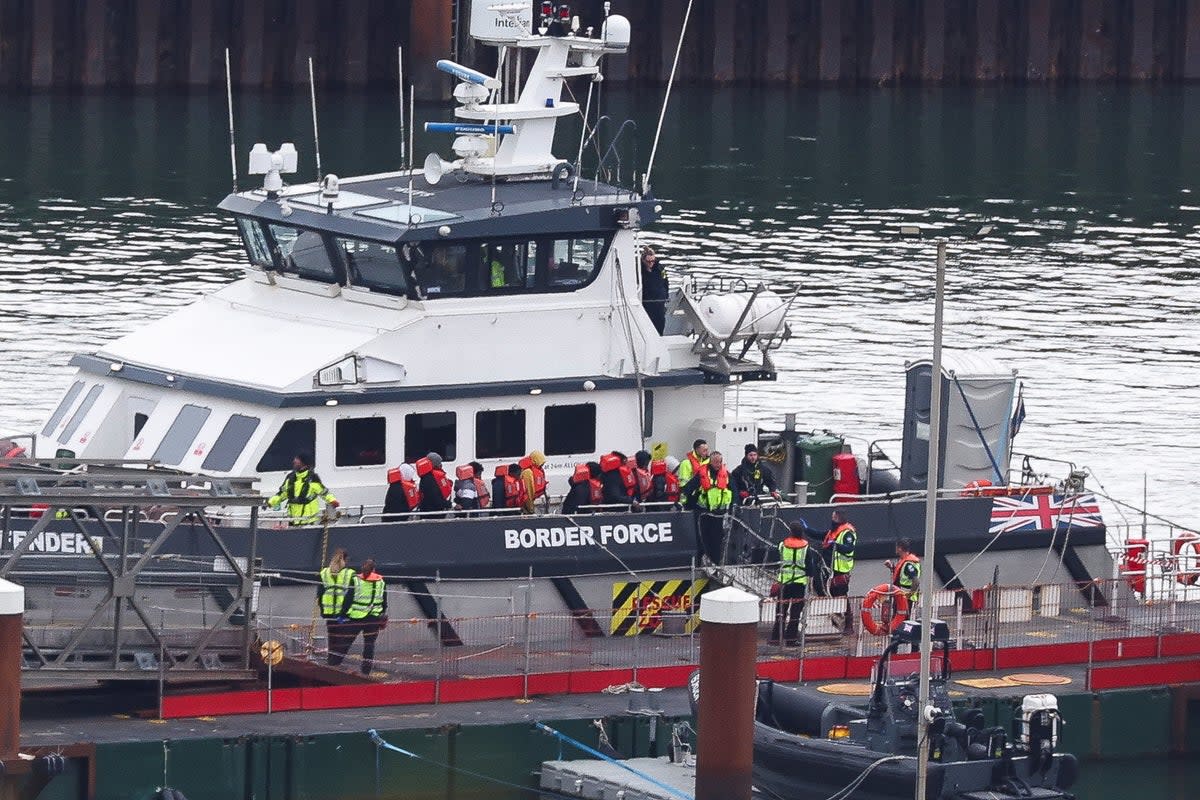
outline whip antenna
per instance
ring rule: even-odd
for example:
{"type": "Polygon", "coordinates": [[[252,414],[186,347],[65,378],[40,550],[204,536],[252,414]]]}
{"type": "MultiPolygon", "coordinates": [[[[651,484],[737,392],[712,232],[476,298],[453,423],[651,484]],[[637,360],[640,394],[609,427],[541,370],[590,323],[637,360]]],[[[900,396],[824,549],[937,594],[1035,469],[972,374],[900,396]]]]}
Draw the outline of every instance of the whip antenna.
{"type": "Polygon", "coordinates": [[[224,59],[226,79],[228,117],[230,150],[233,192],[237,193],[238,189],[237,184],[236,148],[235,141],[234,116],[233,105],[230,60],[230,52],[228,47],[224,49],[224,59]]]}
{"type": "Polygon", "coordinates": [[[409,225],[412,226],[413,202],[413,168],[412,161],[414,124],[415,86],[410,88],[409,97],[409,121],[408,134],[409,138],[408,149],[408,185],[409,225]]]}
{"type": "Polygon", "coordinates": [[[398,49],[398,95],[400,115],[400,161],[402,165],[406,163],[406,156],[405,143],[406,135],[405,131],[404,74],[403,68],[402,45],[398,49]]]}
{"type": "Polygon", "coordinates": [[[308,68],[310,83],[310,92],[315,154],[317,175],[316,179],[318,184],[321,184],[322,176],[318,124],[313,61],[312,57],[308,57],[308,68]]]}
{"type": "Polygon", "coordinates": [[[661,133],[676,72],[694,0],[689,0],[685,13],[667,86],[657,125],[650,156],[643,182],[643,193],[649,192],[650,186],[650,180],[661,133]]]}

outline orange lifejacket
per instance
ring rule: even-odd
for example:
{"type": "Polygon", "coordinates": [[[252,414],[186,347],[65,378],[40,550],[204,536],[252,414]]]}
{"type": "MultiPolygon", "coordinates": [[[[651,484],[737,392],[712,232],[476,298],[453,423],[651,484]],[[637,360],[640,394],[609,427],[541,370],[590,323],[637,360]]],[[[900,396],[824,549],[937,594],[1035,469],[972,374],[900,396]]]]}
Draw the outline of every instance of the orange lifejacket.
{"type": "Polygon", "coordinates": [[[900,586],[899,581],[903,567],[907,563],[914,562],[919,565],[921,561],[919,557],[912,553],[907,553],[896,562],[893,570],[892,583],[896,586],[900,586]]]}
{"type": "Polygon", "coordinates": [[[480,508],[486,508],[490,506],[491,500],[490,490],[487,487],[487,482],[479,478],[474,478],[480,508]]]}
{"type": "Polygon", "coordinates": [[[686,456],[691,465],[693,475],[700,473],[705,464],[703,464],[694,451],[689,450],[686,456]]]}
{"type": "Polygon", "coordinates": [[[604,500],[602,482],[598,479],[589,477],[590,501],[590,505],[602,505],[604,500]]]}
{"type": "Polygon", "coordinates": [[[415,467],[418,477],[422,477],[433,470],[433,462],[427,457],[422,457],[415,462],[415,467]]]}
{"type": "Polygon", "coordinates": [[[590,480],[590,470],[586,464],[577,464],[572,477],[573,482],[578,483],[590,480]]]}
{"type": "Polygon", "coordinates": [[[510,508],[518,508],[522,506],[523,482],[510,474],[507,465],[501,465],[496,468],[495,477],[502,479],[504,488],[503,507],[510,508]]]}
{"type": "Polygon", "coordinates": [[[666,485],[666,493],[667,501],[673,503],[678,502],[681,496],[681,487],[677,474],[668,470],[665,475],[666,485]]]}
{"type": "MultiPolygon", "coordinates": [[[[699,477],[700,487],[702,491],[708,491],[713,485],[710,470],[706,467],[699,471],[699,477]]],[[[716,487],[723,490],[729,488],[729,475],[726,469],[722,466],[718,473],[716,483],[716,487]]]]}
{"type": "Polygon", "coordinates": [[[615,469],[619,469],[622,464],[621,459],[614,453],[610,453],[602,456],[599,461],[600,467],[602,472],[608,472],[615,469]]]}
{"type": "Polygon", "coordinates": [[[455,474],[457,479],[462,480],[474,480],[474,469],[468,464],[463,464],[456,467],[455,474]]]}
{"type": "Polygon", "coordinates": [[[421,506],[422,497],[417,482],[401,479],[400,481],[410,510],[416,510],[421,506]]]}
{"type": "Polygon", "coordinates": [[[437,482],[442,495],[445,500],[450,500],[453,492],[453,482],[446,474],[443,470],[435,468],[429,470],[437,482]]]}
{"type": "Polygon", "coordinates": [[[546,494],[547,487],[547,481],[544,470],[533,462],[529,455],[517,462],[522,470],[529,470],[533,473],[534,499],[539,498],[546,494]]]}
{"type": "Polygon", "coordinates": [[[14,444],[8,451],[0,455],[0,459],[14,459],[23,457],[26,452],[25,448],[14,444]]]}
{"type": "Polygon", "coordinates": [[[678,502],[681,494],[679,479],[676,473],[668,469],[665,460],[653,460],[650,465],[651,482],[656,477],[663,477],[664,492],[666,502],[678,502]]]}
{"type": "Polygon", "coordinates": [[[652,488],[652,477],[649,470],[635,467],[633,471],[637,481],[638,493],[640,498],[644,499],[648,497],[652,488]]]}

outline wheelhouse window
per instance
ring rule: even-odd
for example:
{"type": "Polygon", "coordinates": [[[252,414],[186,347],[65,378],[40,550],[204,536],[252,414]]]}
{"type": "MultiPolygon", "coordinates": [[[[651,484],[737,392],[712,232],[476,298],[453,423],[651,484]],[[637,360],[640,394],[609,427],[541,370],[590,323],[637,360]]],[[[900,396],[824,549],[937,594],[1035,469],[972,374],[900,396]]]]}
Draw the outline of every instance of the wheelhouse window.
{"type": "Polygon", "coordinates": [[[152,458],[157,462],[168,465],[178,465],[184,458],[211,412],[210,408],[189,404],[182,407],[156,449],[152,458]]]}
{"type": "Polygon", "coordinates": [[[335,424],[335,463],[338,467],[377,465],[384,464],[386,460],[386,419],[381,417],[338,419],[335,424]]]}
{"type": "Polygon", "coordinates": [[[407,253],[412,265],[415,277],[425,296],[431,298],[443,296],[462,295],[468,291],[467,274],[468,269],[467,262],[468,251],[466,245],[452,245],[416,246],[408,249],[407,253]]]}
{"type": "Polygon", "coordinates": [[[58,441],[64,444],[70,441],[72,437],[98,398],[102,390],[102,385],[96,384],[91,387],[81,403],[71,416],[63,432],[58,441]]]}
{"type": "Polygon", "coordinates": [[[423,298],[430,299],[452,296],[470,296],[503,293],[570,291],[589,283],[595,276],[606,252],[608,237],[474,240],[466,243],[425,243],[404,246],[401,251],[401,259],[411,266],[413,277],[423,298]]]}
{"type": "Polygon", "coordinates": [[[271,249],[260,223],[256,221],[244,218],[238,218],[237,223],[245,249],[252,264],[265,269],[275,269],[271,254],[271,249]]]}
{"type": "Polygon", "coordinates": [[[296,275],[301,278],[328,283],[341,283],[339,272],[335,267],[323,236],[316,232],[273,223],[267,223],[267,228],[274,243],[273,249],[276,267],[280,272],[296,275]]]}
{"type": "Polygon", "coordinates": [[[64,396],[48,420],[41,433],[42,436],[50,436],[57,427],[80,393],[84,385],[84,381],[75,381],[64,396]]]}
{"type": "Polygon", "coordinates": [[[408,281],[395,247],[377,242],[334,237],[335,252],[341,259],[345,269],[348,284],[354,287],[380,293],[403,296],[408,293],[408,281]]]}
{"type": "Polygon", "coordinates": [[[550,286],[562,288],[580,286],[590,282],[601,262],[601,256],[604,250],[605,240],[601,238],[578,238],[574,239],[558,239],[553,242],[553,249],[548,266],[550,286]]]}
{"type": "Polygon", "coordinates": [[[237,414],[233,414],[226,423],[202,465],[202,470],[225,472],[231,470],[260,423],[260,418],[237,414]]]}
{"type": "Polygon", "coordinates": [[[476,447],[476,458],[483,459],[518,457],[525,454],[526,411],[522,409],[477,412],[475,421],[476,447]]]}
{"type": "Polygon", "coordinates": [[[297,454],[302,452],[313,454],[315,450],[315,439],[316,427],[314,419],[295,419],[285,421],[257,465],[255,470],[260,473],[287,471],[292,470],[292,460],[297,454]]]}
{"type": "Polygon", "coordinates": [[[596,405],[591,403],[570,405],[550,406],[545,409],[544,428],[544,451],[547,456],[556,455],[569,455],[591,453],[596,450],[596,405]]]}
{"type": "Polygon", "coordinates": [[[452,412],[408,413],[405,418],[404,460],[412,462],[432,452],[436,452],[449,462],[456,458],[456,414],[452,412]]]}

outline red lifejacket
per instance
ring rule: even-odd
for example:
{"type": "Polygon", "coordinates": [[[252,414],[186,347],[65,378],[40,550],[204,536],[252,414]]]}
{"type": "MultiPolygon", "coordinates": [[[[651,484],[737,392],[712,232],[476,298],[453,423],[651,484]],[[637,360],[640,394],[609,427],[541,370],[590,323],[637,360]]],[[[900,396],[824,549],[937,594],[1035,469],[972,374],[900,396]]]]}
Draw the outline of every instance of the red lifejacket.
{"type": "Polygon", "coordinates": [[[442,469],[432,468],[430,471],[437,482],[444,499],[449,501],[453,493],[453,482],[442,469]]]}
{"type": "Polygon", "coordinates": [[[661,476],[664,481],[664,491],[666,502],[678,502],[681,494],[681,489],[678,476],[672,471],[668,469],[665,460],[656,460],[651,462],[650,469],[651,478],[661,476]]]}
{"type": "Polygon", "coordinates": [[[474,478],[478,498],[479,508],[486,508],[490,506],[491,500],[490,490],[487,487],[487,482],[479,478],[474,478]]]}
{"type": "Polygon", "coordinates": [[[637,491],[640,498],[644,499],[648,497],[652,488],[652,477],[649,470],[634,466],[633,471],[637,481],[637,491]]]}
{"type": "Polygon", "coordinates": [[[0,459],[14,459],[23,457],[26,452],[25,448],[14,444],[7,452],[0,454],[0,459]]]}
{"type": "Polygon", "coordinates": [[[691,465],[693,475],[700,473],[702,468],[707,465],[700,460],[694,451],[688,451],[686,456],[691,465]]]}
{"type": "Polygon", "coordinates": [[[418,477],[422,477],[433,470],[433,462],[427,457],[422,457],[415,462],[415,467],[418,477]]]}
{"type": "Polygon", "coordinates": [[[638,482],[638,478],[633,469],[623,464],[618,469],[625,492],[631,497],[638,497],[639,486],[638,482]]]}
{"type": "Polygon", "coordinates": [[[620,457],[614,453],[610,453],[602,456],[599,461],[600,467],[602,472],[608,472],[621,467],[622,463],[620,457]]]}
{"type": "Polygon", "coordinates": [[[474,469],[468,464],[463,464],[456,467],[455,474],[457,479],[462,480],[474,480],[474,469]]]}
{"type": "Polygon", "coordinates": [[[546,494],[547,486],[547,481],[544,470],[539,466],[533,463],[531,457],[527,456],[518,462],[519,466],[523,470],[529,469],[533,475],[534,499],[539,498],[546,494]]]}
{"type": "Polygon", "coordinates": [[[911,562],[920,565],[921,559],[913,553],[908,553],[896,561],[893,570],[893,575],[892,582],[894,586],[900,586],[899,582],[904,565],[911,562]]]}
{"type": "Polygon", "coordinates": [[[420,507],[422,498],[417,482],[401,479],[400,481],[410,510],[415,510],[420,507]]]}
{"type": "Polygon", "coordinates": [[[590,505],[601,505],[604,501],[602,480],[596,478],[589,478],[590,494],[590,505]]]}
{"type": "Polygon", "coordinates": [[[573,482],[578,483],[590,480],[590,470],[586,464],[577,464],[572,477],[573,482]]]}
{"type": "MultiPolygon", "coordinates": [[[[710,469],[706,467],[699,472],[700,480],[700,487],[702,491],[707,491],[713,487],[710,469]]],[[[729,475],[726,469],[722,466],[717,474],[716,487],[723,490],[729,488],[729,475]]]]}
{"type": "Polygon", "coordinates": [[[504,503],[505,507],[512,508],[520,508],[523,504],[524,487],[523,483],[520,479],[505,472],[503,476],[505,494],[504,503]]]}

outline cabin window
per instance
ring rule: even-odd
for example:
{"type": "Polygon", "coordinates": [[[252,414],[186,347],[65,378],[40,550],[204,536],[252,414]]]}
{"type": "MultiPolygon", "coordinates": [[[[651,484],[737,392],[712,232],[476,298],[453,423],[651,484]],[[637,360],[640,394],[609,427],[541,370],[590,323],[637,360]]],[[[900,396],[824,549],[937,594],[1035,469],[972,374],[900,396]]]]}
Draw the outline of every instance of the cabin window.
{"type": "Polygon", "coordinates": [[[341,283],[339,276],[332,261],[323,236],[316,232],[268,222],[267,227],[275,243],[274,251],[277,268],[284,273],[296,275],[301,278],[328,283],[341,283]]]}
{"type": "Polygon", "coordinates": [[[294,419],[285,421],[257,465],[256,471],[260,473],[287,471],[291,471],[293,458],[300,453],[314,454],[316,429],[314,419],[294,419]]]}
{"type": "Polygon", "coordinates": [[[438,246],[413,247],[408,250],[408,255],[413,267],[414,274],[426,297],[432,298],[440,296],[463,294],[467,289],[467,247],[463,245],[436,245],[438,246]]]}
{"type": "Polygon", "coordinates": [[[260,423],[260,418],[237,414],[233,414],[226,423],[202,465],[202,470],[225,472],[231,470],[260,423]]]}
{"type": "Polygon", "coordinates": [[[238,218],[237,222],[244,246],[251,262],[255,265],[267,269],[273,269],[274,265],[269,244],[260,224],[256,221],[243,218],[238,218]]]}
{"type": "Polygon", "coordinates": [[[452,412],[408,413],[405,418],[404,460],[412,463],[431,452],[437,452],[447,463],[456,459],[456,414],[452,412]]]}
{"type": "Polygon", "coordinates": [[[354,287],[380,293],[403,296],[407,294],[408,284],[396,248],[390,245],[369,241],[334,237],[335,249],[344,264],[348,284],[354,287]]]}
{"type": "Polygon", "coordinates": [[[525,454],[526,422],[526,413],[524,409],[511,409],[494,411],[481,411],[476,414],[475,424],[476,444],[476,458],[485,459],[519,457],[525,454]]]}
{"type": "Polygon", "coordinates": [[[545,455],[570,455],[592,453],[596,450],[596,405],[591,403],[570,405],[550,406],[545,409],[544,444],[545,455]]]}
{"type": "Polygon", "coordinates": [[[479,263],[482,269],[482,279],[478,284],[483,288],[490,290],[506,290],[535,288],[537,276],[536,262],[537,258],[537,241],[521,242],[510,242],[484,243],[479,246],[479,263]]]}
{"type": "Polygon", "coordinates": [[[178,465],[186,456],[190,447],[211,413],[210,408],[189,404],[182,407],[153,454],[153,460],[166,465],[178,465]]]}
{"type": "Polygon", "coordinates": [[[135,412],[133,420],[133,434],[132,438],[136,439],[138,435],[144,427],[149,418],[148,414],[141,412],[135,412]]]}
{"type": "Polygon", "coordinates": [[[338,419],[335,424],[335,464],[340,467],[349,466],[363,466],[384,464],[386,460],[386,419],[381,417],[338,419]]]}
{"type": "Polygon", "coordinates": [[[69,389],[48,420],[41,433],[42,436],[50,436],[57,427],[82,390],[84,383],[83,381],[75,381],[69,389]]]}
{"type": "Polygon", "coordinates": [[[589,283],[600,264],[605,242],[603,238],[593,237],[591,238],[563,239],[554,240],[548,266],[549,282],[551,287],[576,287],[589,283]]]}
{"type": "Polygon", "coordinates": [[[103,388],[101,384],[96,384],[91,387],[81,403],[71,416],[63,432],[58,441],[64,444],[70,441],[72,437],[98,398],[103,388]]]}

